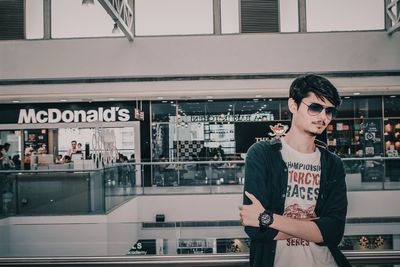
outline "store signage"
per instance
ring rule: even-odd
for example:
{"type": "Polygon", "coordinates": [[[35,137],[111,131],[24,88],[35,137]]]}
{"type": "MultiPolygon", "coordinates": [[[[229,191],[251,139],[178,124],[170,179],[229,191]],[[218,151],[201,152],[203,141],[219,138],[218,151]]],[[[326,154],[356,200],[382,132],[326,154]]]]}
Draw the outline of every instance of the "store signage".
{"type": "Polygon", "coordinates": [[[130,117],[128,109],[117,107],[112,107],[108,109],[100,107],[97,109],[92,109],[87,111],[83,110],[66,110],[62,111],[59,109],[54,108],[50,108],[46,110],[24,109],[20,109],[18,121],[19,124],[24,123],[67,123],[90,122],[108,122],[125,121],[129,121],[130,117]]]}
{"type": "Polygon", "coordinates": [[[164,240],[162,239],[139,239],[131,248],[128,253],[128,255],[150,255],[163,254],[164,252],[164,248],[163,243],[164,245],[164,240]]]}
{"type": "Polygon", "coordinates": [[[143,111],[137,108],[137,105],[133,102],[92,102],[88,103],[54,103],[32,104],[21,105],[19,104],[6,104],[0,106],[0,124],[33,124],[56,123],[82,123],[105,122],[125,122],[139,120],[144,121],[145,115],[143,111]]]}
{"type": "Polygon", "coordinates": [[[226,115],[223,114],[219,115],[203,115],[189,116],[190,123],[191,122],[243,122],[264,121],[273,121],[274,119],[274,115],[270,113],[264,113],[262,114],[250,114],[242,115],[244,114],[226,115]]]}
{"type": "Polygon", "coordinates": [[[291,122],[285,121],[280,122],[275,121],[271,122],[241,122],[235,123],[235,145],[237,153],[246,153],[251,145],[257,142],[270,140],[271,138],[276,137],[282,136],[286,133],[289,128],[289,123],[291,122]]]}
{"type": "Polygon", "coordinates": [[[378,119],[364,119],[363,123],[364,141],[365,155],[368,156],[382,156],[382,141],[381,134],[382,130],[380,120],[378,119]]]}
{"type": "Polygon", "coordinates": [[[282,125],[281,123],[277,123],[279,124],[269,126],[273,133],[269,133],[270,136],[273,137],[280,137],[285,136],[287,131],[288,131],[289,127],[288,125],[282,125]]]}
{"type": "Polygon", "coordinates": [[[136,108],[134,110],[134,117],[135,119],[144,121],[144,112],[139,110],[140,109],[136,108]]]}

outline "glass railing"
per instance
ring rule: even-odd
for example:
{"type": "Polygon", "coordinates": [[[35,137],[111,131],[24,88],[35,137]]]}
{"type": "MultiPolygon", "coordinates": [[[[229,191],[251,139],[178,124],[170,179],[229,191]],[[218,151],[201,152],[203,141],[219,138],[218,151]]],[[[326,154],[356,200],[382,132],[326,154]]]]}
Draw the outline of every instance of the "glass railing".
{"type": "MultiPolygon", "coordinates": [[[[108,262],[110,264],[114,262],[160,264],[173,259],[179,264],[187,263],[202,263],[202,266],[220,266],[223,262],[233,264],[223,266],[237,266],[232,263],[245,264],[239,266],[247,266],[250,241],[238,222],[224,221],[215,221],[211,222],[169,222],[165,223],[143,222],[111,223],[62,223],[0,225],[0,264],[10,262],[37,263],[41,261],[46,264],[65,261],[71,263],[75,261],[97,264],[108,262]],[[210,265],[204,265],[208,260],[210,265]]],[[[400,258],[399,243],[400,235],[386,234],[378,235],[345,236],[342,242],[346,247],[341,248],[350,261],[358,266],[366,266],[373,263],[400,264],[400,258]]]]}
{"type": "Polygon", "coordinates": [[[167,194],[182,193],[241,193],[243,189],[245,170],[245,164],[243,160],[237,161],[202,161],[180,162],[164,162],[148,163],[151,171],[151,183],[152,187],[144,187],[143,192],[146,194],[156,194],[163,193],[167,194]]]}
{"type": "Polygon", "coordinates": [[[373,157],[369,158],[342,158],[345,167],[346,175],[346,182],[349,191],[380,190],[389,189],[389,190],[400,189],[400,158],[392,158],[373,157]]]}
{"type": "MultiPolygon", "coordinates": [[[[50,215],[73,214],[102,214],[107,213],[133,197],[137,195],[166,194],[202,194],[225,193],[242,193],[245,174],[245,161],[207,161],[120,163],[96,169],[90,160],[90,164],[67,164],[42,166],[34,170],[6,170],[0,171],[0,217],[5,217],[13,215],[50,215]]],[[[382,158],[376,157],[374,158],[344,158],[348,191],[383,190],[400,190],[400,158],[382,158]]]]}
{"type": "Polygon", "coordinates": [[[122,203],[131,198],[136,194],[135,187],[135,165],[124,164],[98,169],[50,169],[28,170],[9,170],[0,172],[0,198],[1,202],[0,211],[0,217],[6,217],[14,215],[60,215],[83,214],[105,214],[122,203]]]}

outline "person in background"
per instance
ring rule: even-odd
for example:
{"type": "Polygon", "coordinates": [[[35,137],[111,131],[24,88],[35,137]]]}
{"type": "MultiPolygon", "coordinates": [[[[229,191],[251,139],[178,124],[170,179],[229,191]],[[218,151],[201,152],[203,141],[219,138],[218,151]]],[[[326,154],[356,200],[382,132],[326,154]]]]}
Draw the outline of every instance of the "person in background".
{"type": "Polygon", "coordinates": [[[4,146],[0,144],[0,169],[2,169],[2,162],[4,158],[4,154],[3,156],[2,151],[4,147],[4,146]]]}
{"type": "Polygon", "coordinates": [[[14,163],[15,169],[19,170],[20,168],[21,170],[21,163],[20,156],[21,155],[17,154],[13,156],[12,161],[14,163]]]}
{"type": "Polygon", "coordinates": [[[38,149],[38,154],[46,154],[47,152],[46,144],[42,144],[38,149]]]}
{"type": "Polygon", "coordinates": [[[30,157],[34,150],[33,146],[31,145],[30,145],[26,147],[24,152],[25,158],[26,156],[30,157]]]}
{"type": "Polygon", "coordinates": [[[334,119],[341,102],[337,89],[325,78],[311,73],[294,79],[289,92],[288,107],[292,117],[290,130],[284,137],[258,142],[249,148],[246,159],[245,172],[245,181],[243,203],[240,207],[240,220],[251,240],[250,257],[250,266],[255,267],[285,266],[284,267],[305,266],[315,267],[324,266],[334,267],[351,266],[338,247],[343,237],[346,219],[347,207],[347,193],[344,167],[340,158],[327,150],[326,145],[315,138],[326,130],[326,126],[334,119]]]}
{"type": "Polygon", "coordinates": [[[219,147],[217,149],[217,155],[220,159],[221,160],[225,160],[225,153],[221,145],[219,145],[219,147]]]}
{"type": "Polygon", "coordinates": [[[69,155],[65,155],[63,161],[63,163],[71,163],[72,161],[70,156],[69,155]]]}
{"type": "Polygon", "coordinates": [[[124,155],[120,153],[118,153],[117,156],[116,162],[119,163],[123,163],[123,159],[124,155]]]}
{"type": "Polygon", "coordinates": [[[77,143],[76,152],[77,153],[83,153],[82,148],[82,144],[81,143],[77,143]]]}
{"type": "Polygon", "coordinates": [[[8,152],[10,148],[11,145],[8,143],[6,143],[3,145],[3,149],[1,150],[2,158],[2,168],[6,170],[10,169],[15,167],[14,163],[11,159],[11,158],[8,154],[8,152]]]}
{"type": "Polygon", "coordinates": [[[58,164],[63,164],[63,156],[60,154],[56,156],[55,163],[58,164]]]}
{"type": "Polygon", "coordinates": [[[30,145],[26,147],[24,153],[24,160],[23,158],[24,162],[23,162],[24,164],[24,169],[30,169],[31,160],[32,158],[32,154],[34,151],[34,149],[32,145],[30,145]]]}
{"type": "Polygon", "coordinates": [[[67,154],[70,158],[71,160],[72,154],[78,153],[77,152],[77,141],[73,140],[72,142],[71,140],[71,147],[69,149],[67,154]]]}

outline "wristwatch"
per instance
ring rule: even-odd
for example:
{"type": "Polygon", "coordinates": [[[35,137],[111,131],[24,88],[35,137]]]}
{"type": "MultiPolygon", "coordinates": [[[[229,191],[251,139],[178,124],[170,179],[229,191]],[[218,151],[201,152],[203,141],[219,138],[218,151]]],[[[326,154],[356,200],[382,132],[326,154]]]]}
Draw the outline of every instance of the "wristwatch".
{"type": "Polygon", "coordinates": [[[259,226],[261,231],[266,231],[268,228],[273,222],[273,215],[272,211],[266,210],[264,212],[260,214],[258,218],[259,222],[259,226]]]}

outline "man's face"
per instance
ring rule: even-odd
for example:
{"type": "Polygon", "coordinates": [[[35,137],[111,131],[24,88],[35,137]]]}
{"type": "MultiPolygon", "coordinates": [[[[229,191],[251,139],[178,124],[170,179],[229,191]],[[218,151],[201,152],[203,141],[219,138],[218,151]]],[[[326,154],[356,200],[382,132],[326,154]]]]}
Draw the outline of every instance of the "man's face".
{"type": "Polygon", "coordinates": [[[289,105],[295,105],[294,108],[290,108],[293,115],[293,119],[292,123],[299,129],[311,136],[315,136],[321,134],[325,129],[330,122],[331,122],[332,118],[326,114],[326,108],[330,107],[332,108],[336,107],[326,99],[318,99],[314,93],[309,93],[308,97],[302,99],[302,101],[297,108],[296,102],[295,104],[293,100],[289,100],[289,105]],[[325,108],[320,112],[313,112],[309,110],[309,106],[314,103],[319,104],[325,108]]]}
{"type": "Polygon", "coordinates": [[[75,148],[77,144],[76,142],[71,142],[72,147],[75,148]]]}

